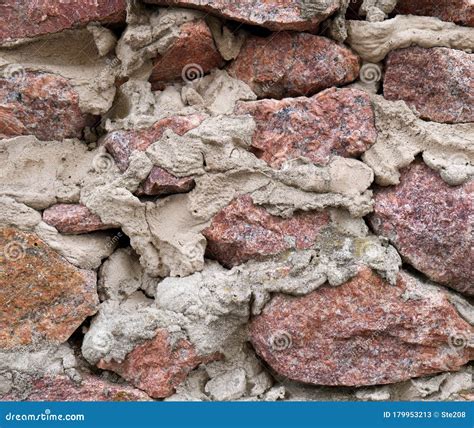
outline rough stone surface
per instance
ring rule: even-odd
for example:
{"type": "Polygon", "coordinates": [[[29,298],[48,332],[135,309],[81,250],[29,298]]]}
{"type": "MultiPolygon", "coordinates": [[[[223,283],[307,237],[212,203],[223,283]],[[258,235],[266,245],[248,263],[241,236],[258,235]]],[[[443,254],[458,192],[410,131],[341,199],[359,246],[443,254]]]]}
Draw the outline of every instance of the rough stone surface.
{"type": "Polygon", "coordinates": [[[290,98],[279,101],[273,100],[263,100],[252,102],[239,102],[235,110],[239,114],[251,114],[256,122],[257,126],[252,139],[252,147],[257,155],[272,166],[279,167],[286,161],[300,157],[305,157],[317,164],[326,165],[332,156],[336,155],[344,157],[358,157],[374,143],[377,135],[375,127],[374,113],[372,109],[370,99],[366,93],[355,89],[330,89],[310,98],[290,98]]]}
{"type": "Polygon", "coordinates": [[[305,33],[297,33],[282,32],[266,37],[249,37],[245,42],[236,60],[232,62],[228,70],[231,75],[247,83],[260,98],[281,98],[285,96],[292,96],[309,95],[330,87],[350,83],[357,78],[359,71],[359,59],[351,50],[338,44],[330,39],[305,33]]]}
{"type": "Polygon", "coordinates": [[[279,294],[266,306],[262,314],[250,323],[250,339],[258,354],[278,373],[291,379],[313,384],[355,386],[387,384],[448,370],[457,370],[464,364],[474,357],[473,349],[466,344],[458,349],[452,345],[453,337],[461,336],[471,340],[473,328],[460,317],[442,291],[429,291],[418,280],[402,273],[396,286],[390,286],[368,269],[363,269],[356,278],[338,287],[324,286],[304,297],[293,297],[279,294]]]}
{"type": "Polygon", "coordinates": [[[80,204],[58,204],[46,209],[43,213],[43,221],[48,224],[55,227],[61,233],[75,234],[86,233],[99,230],[109,229],[114,227],[115,225],[105,224],[101,221],[100,217],[91,212],[88,208],[80,204]]]}
{"type": "Polygon", "coordinates": [[[145,391],[153,398],[161,398],[166,397],[174,393],[176,387],[184,381],[190,371],[202,363],[209,362],[216,359],[219,355],[205,356],[199,356],[191,342],[181,338],[177,343],[171,344],[168,332],[160,328],[154,338],[138,346],[128,354],[123,362],[117,362],[113,361],[107,362],[103,360],[99,361],[98,367],[116,372],[139,388],[145,391]]]}
{"type": "Polygon", "coordinates": [[[171,174],[164,169],[154,166],[147,178],[137,191],[137,195],[142,196],[142,195],[155,196],[164,196],[172,194],[189,192],[194,187],[195,183],[192,177],[185,177],[179,178],[171,174]]]}
{"type": "Polygon", "coordinates": [[[95,272],[80,270],[68,263],[41,241],[35,234],[12,228],[1,228],[0,233],[0,245],[2,257],[0,275],[0,348],[9,349],[29,345],[37,346],[46,343],[58,344],[67,340],[77,327],[89,316],[93,315],[97,310],[98,300],[96,289],[95,272]]]}
{"type": "Polygon", "coordinates": [[[204,20],[198,20],[186,23],[181,26],[179,35],[176,39],[165,52],[154,60],[154,64],[150,79],[152,85],[152,89],[163,89],[167,82],[180,81],[189,82],[201,78],[212,69],[223,65],[224,60],[218,51],[214,43],[211,32],[204,20]]]}
{"type": "Polygon", "coordinates": [[[474,84],[474,55],[457,50],[442,48],[425,49],[417,47],[413,47],[391,52],[388,56],[384,81],[384,97],[389,100],[403,100],[411,106],[415,107],[420,114],[421,118],[438,122],[453,123],[474,122],[474,84]]]}
{"type": "Polygon", "coordinates": [[[474,212],[473,207],[474,184],[472,180],[460,186],[450,186],[443,181],[437,172],[433,171],[420,160],[401,170],[400,184],[392,187],[380,188],[375,191],[374,213],[369,216],[371,225],[376,232],[390,239],[402,256],[412,265],[433,280],[470,295],[474,295],[474,270],[472,261],[474,256],[473,237],[474,212]]]}
{"type": "Polygon", "coordinates": [[[450,21],[461,25],[474,26],[474,5],[471,0],[398,0],[396,8],[396,12],[403,14],[433,16],[445,21],[450,21]]]}
{"type": "Polygon", "coordinates": [[[0,43],[18,39],[29,38],[45,34],[57,32],[77,26],[83,26],[92,21],[96,21],[104,23],[116,23],[125,21],[126,0],[103,0],[83,2],[59,1],[38,1],[34,2],[27,0],[5,0],[0,5],[0,14],[4,19],[4,24],[0,30],[0,43]]]}
{"type": "Polygon", "coordinates": [[[330,221],[327,213],[319,212],[299,213],[288,219],[279,218],[268,213],[264,208],[254,205],[250,196],[242,196],[234,201],[212,218],[211,225],[202,232],[207,240],[207,254],[228,267],[240,264],[251,259],[257,259],[277,254],[290,249],[308,249],[313,245],[316,237],[330,221]]]}
{"type": "Polygon", "coordinates": [[[322,0],[310,1],[306,2],[293,0],[288,1],[274,0],[267,0],[263,2],[256,2],[252,0],[242,0],[238,2],[230,2],[226,0],[146,0],[146,2],[165,6],[177,6],[195,8],[210,13],[215,14],[224,18],[241,22],[248,24],[262,26],[274,31],[285,30],[294,30],[298,31],[315,30],[320,22],[337,10],[339,3],[334,0],[326,1],[322,0]]]}
{"type": "Polygon", "coordinates": [[[79,98],[77,93],[72,87],[66,78],[49,73],[23,71],[0,79],[0,137],[8,137],[20,135],[31,134],[42,140],[60,140],[64,138],[81,137],[83,128],[93,123],[91,116],[83,114],[79,107],[79,98]]]}
{"type": "Polygon", "coordinates": [[[187,116],[172,116],[158,121],[148,128],[138,130],[126,131],[114,131],[106,135],[102,143],[107,150],[114,158],[120,170],[123,171],[129,166],[129,157],[134,150],[145,151],[148,147],[162,136],[165,130],[169,129],[179,135],[183,135],[188,131],[198,126],[206,117],[205,115],[196,114],[187,116]]]}
{"type": "Polygon", "coordinates": [[[0,399],[6,401],[16,401],[20,400],[31,401],[149,401],[150,397],[142,391],[125,384],[122,385],[113,383],[97,376],[82,374],[82,380],[78,382],[74,382],[68,377],[63,375],[53,376],[48,375],[40,378],[32,380],[27,393],[18,393],[15,391],[4,395],[0,395],[0,399]]]}

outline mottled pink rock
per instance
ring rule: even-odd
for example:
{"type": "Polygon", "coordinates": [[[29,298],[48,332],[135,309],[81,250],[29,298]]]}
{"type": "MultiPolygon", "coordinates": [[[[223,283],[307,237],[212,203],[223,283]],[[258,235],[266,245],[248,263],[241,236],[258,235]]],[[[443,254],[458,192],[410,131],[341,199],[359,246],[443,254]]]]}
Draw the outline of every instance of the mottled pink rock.
{"type": "Polygon", "coordinates": [[[340,3],[335,0],[321,0],[317,1],[309,0],[259,0],[261,1],[247,0],[232,1],[226,0],[145,0],[145,2],[165,6],[174,6],[194,8],[228,19],[252,25],[262,26],[275,31],[286,30],[304,31],[309,30],[316,30],[319,24],[338,9],[340,3]]]}
{"type": "Polygon", "coordinates": [[[376,233],[389,238],[405,260],[434,281],[451,287],[459,291],[470,295],[474,295],[474,253],[473,240],[474,210],[473,206],[474,190],[474,180],[459,186],[450,186],[442,180],[439,174],[420,161],[416,161],[401,171],[400,184],[385,188],[377,188],[374,194],[375,204],[373,213],[369,217],[370,224],[376,233]]]}
{"type": "Polygon", "coordinates": [[[264,309],[262,314],[254,318],[250,325],[250,339],[258,354],[278,373],[293,380],[320,385],[357,386],[393,383],[448,370],[457,370],[474,357],[473,347],[466,346],[474,334],[473,328],[462,319],[442,292],[437,292],[432,296],[426,293],[426,288],[417,279],[401,273],[396,286],[391,286],[368,268],[364,268],[355,278],[337,287],[326,285],[303,297],[297,297],[281,294],[276,295],[264,309]],[[460,337],[465,339],[463,346],[458,346],[460,337]]]}
{"type": "Polygon", "coordinates": [[[433,16],[445,21],[450,21],[461,25],[474,26],[474,4],[472,0],[398,0],[395,12],[402,14],[408,14],[426,16],[433,16]]]}
{"type": "Polygon", "coordinates": [[[105,224],[101,221],[100,217],[90,211],[86,206],[79,204],[57,204],[43,211],[43,221],[48,224],[55,227],[60,233],[75,234],[80,234],[117,227],[119,225],[105,224]]]}
{"type": "Polygon", "coordinates": [[[138,346],[128,354],[123,362],[107,362],[103,360],[99,361],[98,367],[116,372],[125,379],[144,391],[153,398],[161,398],[169,396],[175,392],[175,388],[185,380],[189,372],[201,364],[219,359],[221,355],[215,354],[204,356],[198,354],[194,347],[188,340],[181,339],[172,345],[168,331],[160,328],[154,338],[138,346]]]}
{"type": "Polygon", "coordinates": [[[195,183],[193,177],[177,177],[171,174],[164,169],[156,166],[154,166],[146,180],[141,184],[136,193],[138,196],[164,196],[172,194],[188,192],[194,188],[195,183]]]}
{"type": "Polygon", "coordinates": [[[348,157],[358,157],[374,143],[377,135],[374,115],[369,96],[362,91],[355,89],[338,89],[332,88],[310,98],[301,97],[278,100],[263,100],[248,102],[239,102],[235,110],[235,114],[251,114],[256,122],[257,126],[252,139],[252,146],[256,155],[274,167],[279,167],[287,160],[303,156],[317,164],[326,165],[333,155],[348,157]]]}
{"type": "Polygon", "coordinates": [[[287,96],[311,95],[317,92],[330,87],[349,83],[355,80],[359,73],[359,59],[350,49],[337,43],[330,39],[306,33],[281,32],[265,37],[250,36],[245,42],[238,56],[228,68],[228,72],[233,76],[247,83],[260,98],[280,98],[287,96]]]}
{"type": "Polygon", "coordinates": [[[250,196],[244,195],[234,200],[212,218],[211,225],[202,232],[207,240],[206,254],[217,260],[225,266],[230,267],[240,264],[252,259],[261,259],[291,249],[307,249],[314,245],[315,241],[320,234],[323,228],[329,224],[329,215],[325,212],[313,212],[297,213],[293,217],[286,219],[271,215],[262,207],[254,205],[250,196]]]}
{"type": "Polygon", "coordinates": [[[128,131],[123,130],[119,131],[114,131],[106,135],[102,143],[107,150],[114,158],[119,169],[125,171],[129,164],[129,157],[134,150],[144,151],[152,144],[160,139],[165,131],[168,129],[179,135],[183,135],[190,130],[198,126],[208,116],[201,114],[182,116],[173,116],[159,120],[150,127],[144,129],[128,131]]]}
{"type": "Polygon", "coordinates": [[[384,95],[387,100],[403,100],[409,105],[415,107],[420,114],[421,118],[438,122],[451,123],[474,122],[474,55],[458,50],[440,47],[428,49],[417,47],[408,48],[392,51],[388,56],[384,81],[384,95]]]}
{"type": "Polygon", "coordinates": [[[1,228],[0,233],[0,349],[12,349],[28,345],[36,347],[48,344],[59,344],[65,342],[86,318],[97,312],[99,301],[96,289],[96,272],[79,269],[65,260],[42,241],[36,234],[12,228],[1,228]]]}
{"type": "Polygon", "coordinates": [[[79,107],[79,96],[70,84],[68,80],[60,76],[48,73],[27,71],[24,70],[6,78],[0,78],[0,137],[10,137],[20,135],[31,134],[42,140],[60,140],[64,138],[81,138],[84,126],[93,125],[93,117],[82,113],[79,107]]]}
{"type": "Polygon", "coordinates": [[[152,90],[162,90],[168,82],[179,81],[189,82],[200,78],[212,69],[223,65],[224,61],[214,43],[211,32],[204,20],[198,20],[183,24],[180,28],[180,34],[164,54],[154,59],[154,66],[149,80],[152,84],[152,90]]]}
{"type": "Polygon", "coordinates": [[[107,23],[125,22],[126,0],[105,0],[83,1],[45,0],[34,1],[30,0],[3,0],[0,4],[0,14],[4,21],[0,29],[0,42],[13,41],[17,39],[28,38],[60,31],[74,27],[83,26],[92,21],[107,23]]]}
{"type": "Polygon", "coordinates": [[[49,375],[38,379],[34,379],[25,391],[13,391],[0,397],[1,401],[151,401],[150,397],[142,391],[131,386],[112,383],[97,376],[81,373],[82,381],[78,383],[73,382],[69,377],[62,375],[55,376],[49,375]]]}

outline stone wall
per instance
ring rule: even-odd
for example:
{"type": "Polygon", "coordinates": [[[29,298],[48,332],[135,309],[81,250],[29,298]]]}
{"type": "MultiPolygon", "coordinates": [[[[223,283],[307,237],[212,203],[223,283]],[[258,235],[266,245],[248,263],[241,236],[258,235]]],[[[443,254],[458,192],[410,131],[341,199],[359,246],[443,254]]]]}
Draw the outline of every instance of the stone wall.
{"type": "Polygon", "coordinates": [[[472,400],[474,264],[474,27],[473,1],[395,0],[243,0],[43,1],[7,0],[0,4],[0,14],[6,18],[0,37],[0,400],[472,400]]]}

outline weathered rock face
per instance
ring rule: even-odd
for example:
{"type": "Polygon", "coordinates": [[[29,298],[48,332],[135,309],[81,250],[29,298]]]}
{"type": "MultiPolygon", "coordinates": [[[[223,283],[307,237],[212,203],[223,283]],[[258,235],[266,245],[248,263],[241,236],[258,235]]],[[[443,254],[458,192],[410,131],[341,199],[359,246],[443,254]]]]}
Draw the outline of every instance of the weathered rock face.
{"type": "Polygon", "coordinates": [[[150,81],[154,90],[165,88],[167,82],[180,81],[189,82],[201,78],[212,69],[223,65],[224,61],[217,49],[214,43],[211,32],[204,20],[198,20],[183,24],[180,28],[180,34],[164,54],[155,59],[152,73],[150,77],[150,81]]]}
{"type": "Polygon", "coordinates": [[[318,164],[327,164],[332,155],[347,157],[358,157],[376,141],[376,132],[374,115],[368,95],[360,90],[352,89],[330,89],[310,98],[290,98],[279,101],[273,100],[263,100],[252,102],[240,102],[235,109],[237,114],[251,114],[256,122],[257,126],[252,139],[252,145],[257,156],[261,158],[274,167],[280,167],[285,161],[303,156],[318,164]]]}
{"type": "Polygon", "coordinates": [[[395,11],[401,14],[406,14],[432,16],[436,17],[444,21],[450,21],[461,25],[474,26],[474,5],[471,0],[452,0],[448,1],[432,0],[398,0],[395,11]]]}
{"type": "Polygon", "coordinates": [[[474,86],[472,82],[474,78],[474,55],[458,50],[443,48],[435,48],[427,49],[416,47],[409,48],[392,51],[388,56],[384,81],[384,97],[389,100],[403,100],[417,109],[423,119],[448,123],[474,122],[474,86]]]}
{"type": "Polygon", "coordinates": [[[250,0],[241,0],[237,2],[231,2],[224,0],[145,0],[146,3],[151,3],[166,6],[177,6],[194,8],[226,18],[248,24],[262,26],[275,31],[286,30],[294,30],[298,31],[315,30],[320,22],[337,10],[339,4],[336,0],[322,1],[302,1],[290,0],[282,2],[281,0],[268,0],[257,2],[250,0]]]}
{"type": "Polygon", "coordinates": [[[422,162],[418,161],[402,170],[399,185],[386,188],[378,188],[375,192],[374,213],[369,216],[370,223],[375,232],[389,238],[401,254],[409,263],[435,281],[449,286],[459,291],[470,295],[474,295],[474,269],[472,261],[474,257],[472,226],[474,222],[473,200],[474,192],[474,184],[472,180],[460,186],[450,186],[443,181],[438,174],[422,162]]]}
{"type": "Polygon", "coordinates": [[[95,273],[79,269],[68,263],[39,239],[35,234],[12,228],[1,228],[0,233],[0,253],[2,257],[0,265],[0,348],[9,349],[25,345],[40,345],[46,343],[58,344],[67,340],[74,331],[88,317],[97,312],[98,302],[95,273]]]}
{"type": "Polygon", "coordinates": [[[139,130],[129,131],[115,131],[107,134],[102,143],[107,150],[114,158],[119,169],[123,172],[128,167],[130,154],[135,150],[144,151],[153,143],[161,138],[166,129],[170,129],[176,134],[181,135],[198,126],[207,116],[200,114],[186,116],[173,116],[157,121],[152,127],[139,130]]]}
{"type": "Polygon", "coordinates": [[[154,339],[144,342],[127,355],[125,360],[121,363],[113,361],[109,362],[102,360],[98,363],[98,367],[116,372],[137,387],[145,391],[153,398],[161,398],[166,397],[174,393],[176,387],[185,380],[190,371],[202,363],[209,362],[218,358],[218,355],[204,356],[199,356],[191,343],[184,339],[180,339],[177,343],[171,344],[169,333],[163,329],[159,329],[154,339]]]}
{"type": "Polygon", "coordinates": [[[359,59],[351,50],[338,44],[330,39],[305,33],[297,33],[281,32],[265,38],[261,37],[249,37],[244,44],[237,59],[233,61],[228,70],[230,74],[247,83],[259,97],[281,98],[285,96],[292,96],[309,95],[330,87],[350,83],[357,78],[359,71],[359,59]]]}
{"type": "Polygon", "coordinates": [[[60,31],[78,26],[83,26],[92,21],[107,23],[125,22],[126,0],[101,0],[90,2],[50,1],[42,1],[32,2],[28,0],[4,0],[0,5],[0,14],[4,19],[4,24],[0,30],[0,42],[13,41],[17,39],[28,38],[60,31]]]}
{"type": "Polygon", "coordinates": [[[34,380],[28,390],[27,396],[14,392],[1,396],[0,394],[0,399],[4,401],[16,401],[20,400],[35,401],[149,401],[150,399],[143,391],[126,385],[115,384],[95,376],[82,374],[82,381],[78,383],[73,382],[68,376],[47,376],[34,380]]]}
{"type": "Polygon", "coordinates": [[[86,206],[79,204],[57,204],[43,211],[43,221],[55,227],[60,232],[70,234],[75,234],[86,233],[99,230],[109,229],[114,227],[115,225],[105,224],[101,221],[100,217],[90,211],[86,206]]]}
{"type": "Polygon", "coordinates": [[[0,137],[9,137],[13,136],[31,134],[42,140],[60,140],[64,138],[81,138],[83,127],[93,124],[93,117],[83,114],[79,107],[79,98],[77,93],[65,78],[50,73],[34,72],[21,69],[16,71],[13,75],[5,78],[0,78],[0,137]]]}
{"type": "Polygon", "coordinates": [[[206,250],[208,255],[217,260],[225,266],[229,267],[240,264],[252,259],[258,259],[277,254],[289,249],[306,249],[314,245],[315,239],[329,222],[329,214],[322,212],[297,213],[291,218],[285,219],[269,214],[264,208],[254,205],[250,196],[243,196],[236,199],[214,216],[210,226],[202,232],[208,241],[206,250]]]}
{"type": "Polygon", "coordinates": [[[369,270],[364,268],[354,279],[338,287],[324,286],[302,298],[278,294],[250,324],[250,339],[258,354],[278,373],[294,380],[321,385],[361,386],[390,383],[447,370],[457,370],[474,356],[473,348],[466,347],[458,349],[451,343],[455,337],[472,337],[473,328],[461,318],[442,292],[429,293],[419,281],[405,274],[401,274],[396,286],[391,286],[369,270]]]}
{"type": "Polygon", "coordinates": [[[172,194],[189,192],[195,185],[194,179],[191,177],[184,177],[180,178],[171,174],[164,169],[156,166],[154,166],[146,180],[140,186],[136,193],[140,196],[164,196],[172,194]]]}

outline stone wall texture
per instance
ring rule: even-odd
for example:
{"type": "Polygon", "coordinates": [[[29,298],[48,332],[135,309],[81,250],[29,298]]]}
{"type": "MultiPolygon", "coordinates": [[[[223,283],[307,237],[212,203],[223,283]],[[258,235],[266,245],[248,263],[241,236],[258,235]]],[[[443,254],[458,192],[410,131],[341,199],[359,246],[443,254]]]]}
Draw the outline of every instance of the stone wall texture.
{"type": "Polygon", "coordinates": [[[222,401],[472,400],[474,347],[474,6],[472,1],[403,0],[227,1],[160,0],[72,2],[3,0],[0,11],[6,22],[0,31],[0,400],[149,401],[153,400],[222,401]]]}

